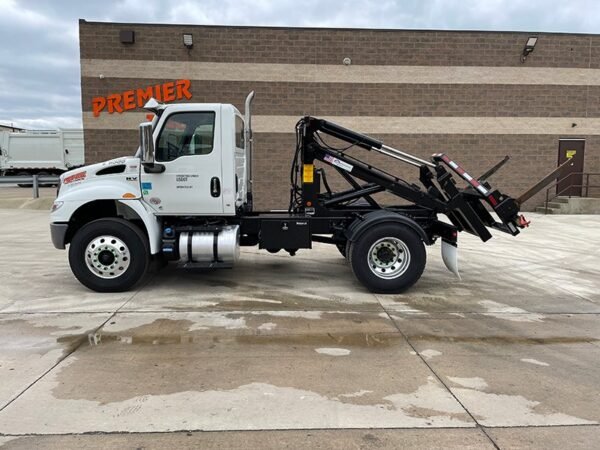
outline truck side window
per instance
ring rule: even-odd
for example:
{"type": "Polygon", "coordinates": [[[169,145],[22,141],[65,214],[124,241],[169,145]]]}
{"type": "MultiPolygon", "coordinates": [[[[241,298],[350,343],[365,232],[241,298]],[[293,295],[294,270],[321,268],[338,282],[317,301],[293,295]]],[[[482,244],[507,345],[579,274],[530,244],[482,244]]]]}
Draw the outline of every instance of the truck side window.
{"type": "Polygon", "coordinates": [[[185,112],[172,114],[165,123],[159,136],[156,151],[156,160],[163,162],[172,161],[182,156],[199,155],[204,155],[209,154],[213,151],[214,139],[215,112],[185,112]]]}
{"type": "Polygon", "coordinates": [[[236,133],[235,138],[236,144],[235,144],[237,148],[244,149],[244,123],[240,116],[235,115],[235,131],[236,133]]]}

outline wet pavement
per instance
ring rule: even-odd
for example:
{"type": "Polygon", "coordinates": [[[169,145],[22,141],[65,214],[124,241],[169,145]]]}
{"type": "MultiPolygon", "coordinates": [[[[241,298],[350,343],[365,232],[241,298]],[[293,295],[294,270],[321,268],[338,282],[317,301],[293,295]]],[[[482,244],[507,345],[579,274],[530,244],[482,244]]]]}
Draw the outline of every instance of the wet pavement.
{"type": "Polygon", "coordinates": [[[45,211],[0,210],[0,405],[0,443],[7,448],[110,448],[223,448],[399,448],[519,448],[591,448],[600,436],[600,216],[532,216],[532,227],[516,238],[502,235],[484,244],[469,236],[460,236],[461,282],[444,269],[437,245],[428,250],[428,265],[420,282],[403,295],[374,295],[364,291],[337,250],[321,244],[312,251],[301,251],[294,257],[243,249],[241,262],[232,271],[184,272],[171,267],[150,274],[138,290],[117,294],[97,294],[82,287],[69,272],[66,252],[54,250],[50,244],[45,211]]]}

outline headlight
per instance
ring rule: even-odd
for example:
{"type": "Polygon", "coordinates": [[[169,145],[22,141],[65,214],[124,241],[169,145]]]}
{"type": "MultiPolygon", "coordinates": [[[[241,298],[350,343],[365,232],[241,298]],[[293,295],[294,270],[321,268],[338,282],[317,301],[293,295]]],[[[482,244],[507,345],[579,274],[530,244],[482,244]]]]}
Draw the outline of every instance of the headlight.
{"type": "Polygon", "coordinates": [[[52,206],[51,208],[51,212],[54,212],[61,208],[63,206],[64,202],[60,201],[55,201],[52,206]]]}

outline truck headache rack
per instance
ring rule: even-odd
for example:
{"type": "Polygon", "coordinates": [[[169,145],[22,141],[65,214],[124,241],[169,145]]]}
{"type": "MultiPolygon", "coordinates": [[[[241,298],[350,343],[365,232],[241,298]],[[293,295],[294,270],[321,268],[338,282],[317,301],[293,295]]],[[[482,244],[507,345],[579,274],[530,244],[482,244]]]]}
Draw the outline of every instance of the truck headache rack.
{"type": "Polygon", "coordinates": [[[291,172],[291,190],[289,212],[303,212],[319,215],[319,209],[347,205],[361,198],[365,200],[371,208],[376,207],[381,208],[371,196],[376,193],[386,191],[411,202],[418,207],[428,209],[435,213],[445,214],[459,231],[465,231],[486,241],[492,237],[488,227],[514,235],[529,224],[519,212],[520,204],[541,189],[559,173],[562,166],[539,182],[518,199],[509,196],[492,187],[486,180],[508,161],[506,157],[487,171],[478,179],[470,175],[457,163],[444,153],[437,153],[428,161],[403,151],[388,146],[377,140],[323,119],[305,116],[296,124],[297,146],[291,172]],[[346,153],[352,147],[359,147],[368,151],[374,151],[419,168],[422,187],[411,183],[346,153]],[[333,167],[350,185],[351,189],[340,192],[331,192],[323,170],[314,169],[315,159],[333,167]],[[324,141],[321,134],[325,134],[351,144],[343,148],[335,148],[324,141]],[[453,173],[465,181],[467,186],[463,188],[458,187],[453,173]],[[326,194],[319,193],[322,180],[327,190],[326,194]],[[499,222],[491,215],[486,205],[498,215],[499,222]],[[366,183],[361,185],[357,179],[366,183]]]}

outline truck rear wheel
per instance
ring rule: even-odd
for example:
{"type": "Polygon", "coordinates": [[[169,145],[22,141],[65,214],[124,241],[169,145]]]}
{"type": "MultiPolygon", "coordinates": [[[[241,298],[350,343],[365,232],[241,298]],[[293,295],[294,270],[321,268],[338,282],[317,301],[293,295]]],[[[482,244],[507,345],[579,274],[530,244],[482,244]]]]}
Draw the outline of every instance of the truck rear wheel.
{"type": "Polygon", "coordinates": [[[423,242],[417,234],[408,227],[392,223],[385,223],[371,227],[351,245],[349,249],[351,267],[357,279],[373,293],[399,293],[413,285],[422,275],[426,261],[426,254],[423,242]]]}
{"type": "Polygon", "coordinates": [[[69,261],[71,269],[76,278],[85,286],[97,292],[120,292],[128,290],[141,280],[147,271],[149,262],[149,252],[147,238],[137,226],[125,220],[116,218],[109,218],[96,220],[85,225],[77,231],[71,242],[69,250],[69,261]]]}

